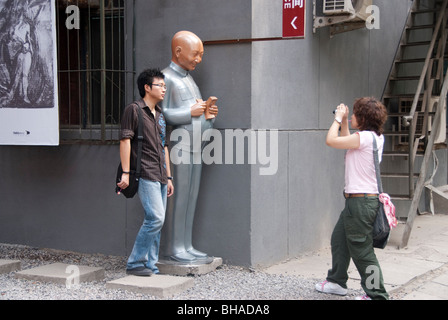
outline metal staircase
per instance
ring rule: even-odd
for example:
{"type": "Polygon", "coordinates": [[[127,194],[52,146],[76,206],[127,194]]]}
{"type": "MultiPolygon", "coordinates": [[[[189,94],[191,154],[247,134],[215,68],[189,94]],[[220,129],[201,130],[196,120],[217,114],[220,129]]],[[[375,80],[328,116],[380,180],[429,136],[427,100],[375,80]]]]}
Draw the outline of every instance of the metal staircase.
{"type": "Polygon", "coordinates": [[[414,0],[403,32],[383,95],[383,102],[389,112],[389,119],[386,125],[386,148],[383,153],[382,174],[383,184],[390,194],[394,202],[405,208],[406,227],[400,247],[406,247],[414,219],[426,181],[431,157],[435,149],[446,148],[446,97],[448,86],[446,67],[448,59],[447,32],[448,11],[447,6],[448,0],[414,0]]]}

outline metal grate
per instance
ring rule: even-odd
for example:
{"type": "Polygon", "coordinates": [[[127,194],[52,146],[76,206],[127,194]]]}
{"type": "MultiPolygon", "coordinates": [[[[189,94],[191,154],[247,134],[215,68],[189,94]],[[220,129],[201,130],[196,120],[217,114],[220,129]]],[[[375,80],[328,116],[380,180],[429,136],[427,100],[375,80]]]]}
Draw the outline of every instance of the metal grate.
{"type": "Polygon", "coordinates": [[[345,7],[345,0],[326,0],[325,3],[325,11],[336,11],[343,10],[345,7]]]}
{"type": "Polygon", "coordinates": [[[124,0],[57,0],[58,83],[59,95],[60,131],[62,141],[92,141],[103,142],[118,141],[118,136],[121,110],[125,105],[125,85],[126,73],[134,71],[125,71],[125,46],[124,25],[125,9],[124,0]],[[79,13],[79,26],[67,25],[67,19],[75,17],[79,13]],[[66,11],[69,6],[76,11],[66,11]]]}

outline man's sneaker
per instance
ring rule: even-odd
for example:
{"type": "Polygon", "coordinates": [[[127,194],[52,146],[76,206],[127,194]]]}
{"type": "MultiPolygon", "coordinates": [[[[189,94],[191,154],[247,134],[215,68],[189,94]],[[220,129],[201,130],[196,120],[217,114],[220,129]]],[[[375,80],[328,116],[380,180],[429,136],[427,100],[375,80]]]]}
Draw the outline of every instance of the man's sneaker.
{"type": "Polygon", "coordinates": [[[362,295],[364,296],[359,296],[354,299],[356,300],[373,300],[367,295],[362,295]]]}
{"type": "Polygon", "coordinates": [[[330,282],[326,281],[322,281],[324,282],[317,283],[315,286],[316,290],[320,292],[331,294],[342,295],[346,295],[348,291],[348,290],[335,283],[330,282]]]}
{"type": "Polygon", "coordinates": [[[145,267],[139,267],[131,269],[126,269],[126,274],[130,275],[139,276],[150,276],[154,273],[151,270],[145,267]]]}

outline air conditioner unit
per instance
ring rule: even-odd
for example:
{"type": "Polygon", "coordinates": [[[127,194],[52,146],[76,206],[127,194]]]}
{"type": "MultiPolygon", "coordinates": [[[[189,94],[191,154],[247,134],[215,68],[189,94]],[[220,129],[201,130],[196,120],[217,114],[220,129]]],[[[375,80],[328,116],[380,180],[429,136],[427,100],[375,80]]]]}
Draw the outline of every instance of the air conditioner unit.
{"type": "Polygon", "coordinates": [[[324,15],[330,15],[349,14],[354,14],[355,12],[353,5],[351,0],[324,0],[323,11],[324,15]]]}
{"type": "Polygon", "coordinates": [[[314,22],[313,31],[316,32],[316,29],[323,27],[330,26],[330,35],[332,36],[337,33],[345,32],[366,27],[366,20],[370,17],[371,13],[366,9],[373,4],[373,0],[314,0],[314,22]]]}

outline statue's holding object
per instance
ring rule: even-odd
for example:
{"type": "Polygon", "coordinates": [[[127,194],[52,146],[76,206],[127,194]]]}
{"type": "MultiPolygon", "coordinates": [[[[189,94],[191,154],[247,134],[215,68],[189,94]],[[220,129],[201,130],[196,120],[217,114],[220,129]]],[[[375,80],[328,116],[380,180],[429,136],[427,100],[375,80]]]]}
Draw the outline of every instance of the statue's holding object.
{"type": "Polygon", "coordinates": [[[171,45],[172,57],[170,65],[163,70],[167,87],[166,95],[162,103],[162,109],[167,123],[173,127],[173,132],[177,129],[182,129],[187,131],[190,137],[189,141],[171,141],[172,147],[170,154],[189,161],[182,161],[178,164],[172,164],[172,172],[177,192],[168,201],[166,217],[162,234],[160,259],[175,264],[204,264],[212,262],[213,258],[202,252],[193,248],[192,241],[193,224],[201,177],[202,165],[202,149],[206,143],[193,143],[193,129],[201,128],[201,136],[204,131],[213,127],[214,119],[218,113],[218,108],[215,104],[217,97],[209,97],[208,102],[203,100],[199,89],[189,72],[195,70],[196,66],[201,62],[204,51],[203,44],[197,35],[188,31],[180,31],[174,35],[171,45]]]}

